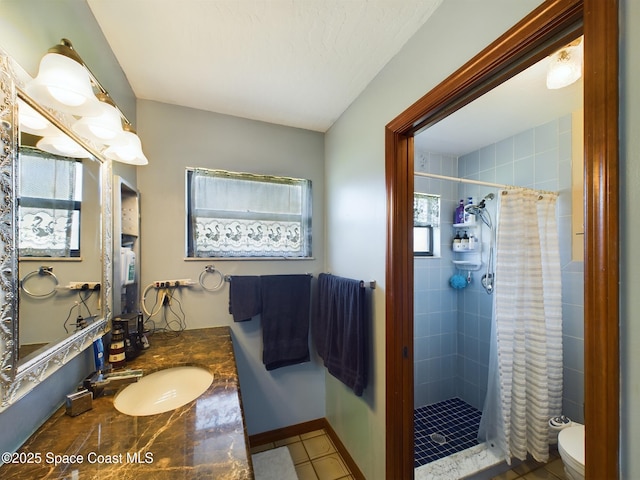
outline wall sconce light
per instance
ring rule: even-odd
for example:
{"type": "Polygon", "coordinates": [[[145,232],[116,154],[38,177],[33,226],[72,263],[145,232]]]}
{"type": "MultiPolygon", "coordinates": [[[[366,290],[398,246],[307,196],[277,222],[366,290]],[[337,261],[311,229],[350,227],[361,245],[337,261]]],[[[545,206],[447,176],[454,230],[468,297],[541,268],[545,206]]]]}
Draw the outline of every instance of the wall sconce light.
{"type": "MultiPolygon", "coordinates": [[[[128,120],[74,49],[70,41],[62,38],[61,43],[50,48],[40,62],[38,76],[25,86],[25,92],[40,104],[58,111],[73,115],[77,120],[72,126],[72,130],[80,136],[103,148],[102,154],[113,160],[134,165],[144,165],[148,162],[142,151],[141,142],[128,120]]],[[[47,146],[50,142],[43,142],[43,146],[47,146]]]]}
{"type": "Polygon", "coordinates": [[[549,57],[549,64],[547,74],[546,84],[548,89],[560,89],[572,84],[580,78],[582,74],[582,62],[583,56],[582,37],[557,51],[549,57]]]}

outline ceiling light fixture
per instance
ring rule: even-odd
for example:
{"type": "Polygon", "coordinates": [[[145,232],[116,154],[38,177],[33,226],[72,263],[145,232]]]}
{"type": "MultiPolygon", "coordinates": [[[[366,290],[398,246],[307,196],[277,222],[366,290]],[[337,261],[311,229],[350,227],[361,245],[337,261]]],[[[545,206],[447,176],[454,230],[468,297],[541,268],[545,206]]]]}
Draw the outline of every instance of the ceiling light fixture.
{"type": "Polygon", "coordinates": [[[547,74],[546,84],[548,89],[559,89],[570,85],[578,80],[582,74],[582,61],[583,55],[582,38],[580,38],[552,54],[549,58],[549,64],[547,74]]]}
{"type": "Polygon", "coordinates": [[[144,165],[148,162],[142,151],[141,142],[131,124],[104,88],[83,61],[69,40],[63,38],[59,44],[50,48],[41,61],[37,77],[26,85],[25,93],[41,104],[57,111],[73,115],[77,120],[72,126],[73,132],[97,145],[107,148],[101,153],[113,160],[134,165],[144,165]],[[112,147],[119,153],[114,155],[112,147]]]}

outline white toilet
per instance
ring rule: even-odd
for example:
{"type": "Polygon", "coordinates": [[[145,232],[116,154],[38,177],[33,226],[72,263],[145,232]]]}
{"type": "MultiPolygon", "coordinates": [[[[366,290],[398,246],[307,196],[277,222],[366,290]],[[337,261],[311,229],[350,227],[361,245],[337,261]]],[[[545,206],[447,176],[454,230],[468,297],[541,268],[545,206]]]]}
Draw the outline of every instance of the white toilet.
{"type": "Polygon", "coordinates": [[[585,480],[585,449],[584,445],[585,435],[585,430],[584,425],[574,423],[573,426],[561,430],[558,436],[558,449],[564,465],[565,474],[569,480],[585,480]]]}

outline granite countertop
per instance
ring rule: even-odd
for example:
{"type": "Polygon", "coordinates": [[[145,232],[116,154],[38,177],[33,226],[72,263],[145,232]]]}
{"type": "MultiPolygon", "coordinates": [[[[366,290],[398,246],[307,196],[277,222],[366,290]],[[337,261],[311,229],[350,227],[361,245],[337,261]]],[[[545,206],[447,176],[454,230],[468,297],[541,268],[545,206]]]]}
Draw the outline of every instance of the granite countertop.
{"type": "Polygon", "coordinates": [[[206,392],[196,400],[172,411],[150,416],[134,417],[120,413],[113,406],[114,395],[94,399],[92,409],[76,417],[66,416],[64,406],[57,410],[27,441],[14,455],[15,464],[6,462],[0,469],[0,478],[23,479],[95,479],[106,480],[141,479],[168,480],[202,478],[225,479],[254,479],[246,438],[237,371],[229,326],[204,329],[186,330],[178,335],[156,334],[150,338],[150,348],[137,358],[127,363],[127,368],[144,370],[144,374],[173,366],[194,365],[204,366],[214,374],[213,382],[206,392]]]}

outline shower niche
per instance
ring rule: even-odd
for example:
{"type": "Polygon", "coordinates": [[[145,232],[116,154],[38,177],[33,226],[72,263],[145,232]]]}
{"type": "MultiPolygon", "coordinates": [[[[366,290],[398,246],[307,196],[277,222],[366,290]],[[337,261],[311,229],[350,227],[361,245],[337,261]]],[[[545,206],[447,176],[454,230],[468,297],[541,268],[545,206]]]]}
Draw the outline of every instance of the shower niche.
{"type": "Polygon", "coordinates": [[[474,222],[468,222],[466,223],[459,223],[453,224],[454,234],[452,241],[452,245],[453,257],[452,261],[456,268],[463,270],[479,270],[482,265],[482,255],[481,224],[474,222]]]}
{"type": "Polygon", "coordinates": [[[114,215],[114,280],[114,297],[113,301],[115,315],[139,312],[140,294],[140,272],[139,268],[140,252],[140,199],[137,190],[120,177],[116,175],[115,182],[113,207],[114,215]]]}

